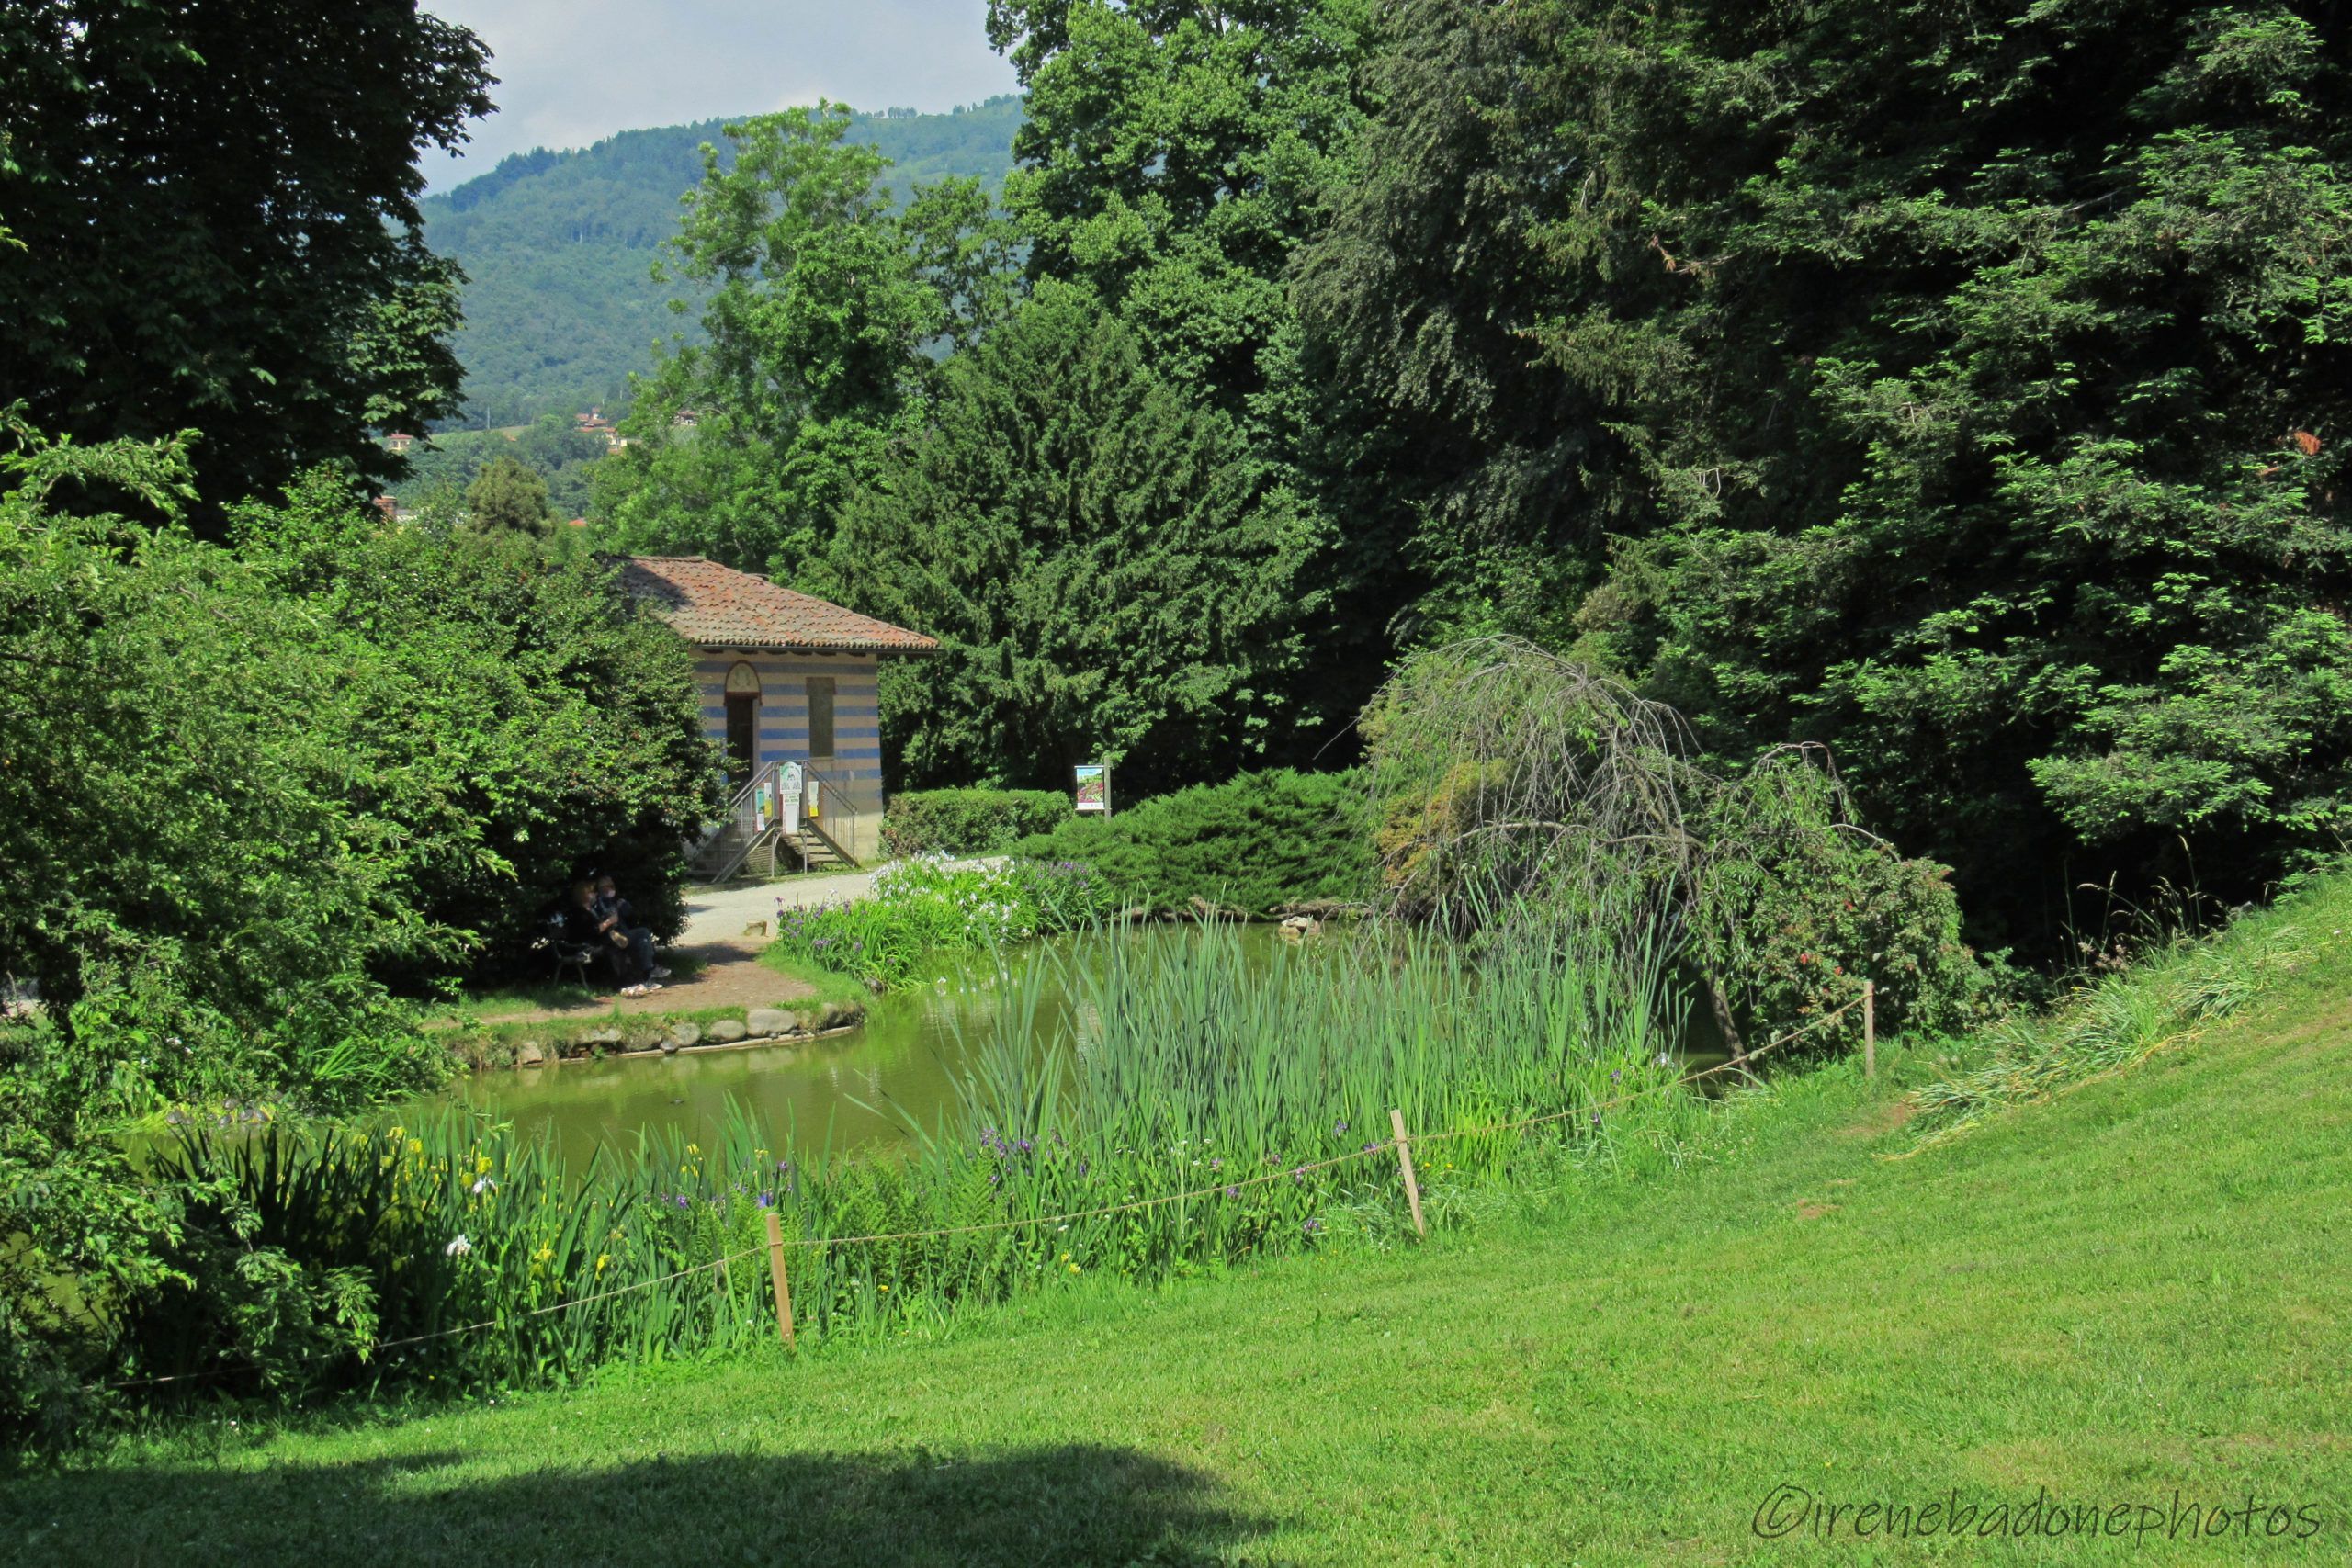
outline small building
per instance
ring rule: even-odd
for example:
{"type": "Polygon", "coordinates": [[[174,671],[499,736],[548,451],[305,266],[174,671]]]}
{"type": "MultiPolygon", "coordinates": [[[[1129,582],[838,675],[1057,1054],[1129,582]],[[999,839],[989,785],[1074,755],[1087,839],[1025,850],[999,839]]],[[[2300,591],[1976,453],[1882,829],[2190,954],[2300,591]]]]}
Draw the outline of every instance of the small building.
{"type": "Polygon", "coordinates": [[[783,840],[807,863],[870,858],[876,851],[886,792],[879,743],[878,672],[882,658],[928,655],[939,648],[934,639],[699,557],[628,557],[620,562],[623,586],[698,649],[696,670],[706,731],[726,755],[733,807],[697,863],[707,874],[737,850],[746,855],[784,820],[783,840]],[[780,802],[760,795],[758,785],[782,788],[797,771],[797,798],[780,802]]]}

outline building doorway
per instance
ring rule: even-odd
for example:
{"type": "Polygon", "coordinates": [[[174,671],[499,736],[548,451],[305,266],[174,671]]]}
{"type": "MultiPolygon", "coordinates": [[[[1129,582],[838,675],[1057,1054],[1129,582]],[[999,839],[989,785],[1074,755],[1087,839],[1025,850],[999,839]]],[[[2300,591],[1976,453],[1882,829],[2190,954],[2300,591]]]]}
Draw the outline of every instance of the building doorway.
{"type": "Polygon", "coordinates": [[[757,729],[761,694],[759,678],[751,664],[739,662],[729,671],[725,689],[727,770],[731,787],[739,787],[748,782],[757,766],[757,729]]]}

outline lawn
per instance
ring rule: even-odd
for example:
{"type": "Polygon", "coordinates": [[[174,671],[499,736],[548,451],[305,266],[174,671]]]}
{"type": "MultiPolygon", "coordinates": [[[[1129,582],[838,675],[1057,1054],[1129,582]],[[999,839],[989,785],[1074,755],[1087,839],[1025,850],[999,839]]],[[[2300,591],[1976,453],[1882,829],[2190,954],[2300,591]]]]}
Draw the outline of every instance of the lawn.
{"type": "Polygon", "coordinates": [[[824,1348],[796,1366],[770,1360],[639,1371],[571,1393],[254,1431],[217,1419],[0,1488],[0,1551],[20,1562],[2346,1562],[2352,1551],[2352,1281],[2345,1040],[2352,1017],[2352,888],[2337,886],[2294,914],[2315,957],[2252,1011],[2195,1041],[1909,1157],[1901,1089],[1938,1072],[1928,1050],[1887,1049],[1876,1084],[1844,1067],[1793,1079],[1734,1109],[1708,1158],[1668,1179],[1590,1189],[1390,1253],[1315,1257],[1151,1293],[1089,1282],[897,1346],[824,1348]],[[1996,1506],[2014,1525],[2041,1491],[2121,1534],[1981,1538],[1996,1506]],[[1825,1544],[1818,1512],[1778,1540],[1757,1526],[1791,1517],[1793,1489],[1845,1509],[1825,1544]],[[1929,1538],[1890,1540],[1871,1503],[1939,1511],[1929,1538]],[[1978,1511],[1960,1538],[1945,1532],[1952,1504],[1978,1511]]]}

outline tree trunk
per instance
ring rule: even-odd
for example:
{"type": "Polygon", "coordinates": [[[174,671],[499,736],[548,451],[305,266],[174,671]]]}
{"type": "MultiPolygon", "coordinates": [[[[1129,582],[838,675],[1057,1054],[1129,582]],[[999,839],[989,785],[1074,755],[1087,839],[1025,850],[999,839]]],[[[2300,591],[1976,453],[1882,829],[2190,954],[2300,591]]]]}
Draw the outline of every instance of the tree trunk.
{"type": "Polygon", "coordinates": [[[1756,1076],[1747,1065],[1747,1054],[1725,992],[1713,976],[1706,976],[1706,987],[1713,1013],[1723,1041],[1730,1055],[1730,1065],[1754,1082],[1756,1076]]]}

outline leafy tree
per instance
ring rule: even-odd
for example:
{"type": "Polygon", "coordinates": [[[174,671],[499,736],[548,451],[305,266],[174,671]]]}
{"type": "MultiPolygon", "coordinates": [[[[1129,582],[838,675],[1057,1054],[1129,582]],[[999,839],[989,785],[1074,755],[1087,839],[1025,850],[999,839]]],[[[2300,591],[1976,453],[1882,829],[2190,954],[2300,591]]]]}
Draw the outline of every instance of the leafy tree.
{"type": "Polygon", "coordinates": [[[368,434],[454,412],[459,371],[447,342],[456,323],[457,271],[426,250],[417,235],[420,151],[458,144],[466,118],[490,112],[485,49],[470,32],[419,11],[414,0],[358,0],[346,4],[34,0],[0,10],[0,99],[9,106],[0,150],[0,219],[25,245],[0,260],[0,317],[9,323],[10,352],[0,363],[0,408],[17,402],[36,427],[77,440],[155,439],[191,429],[199,525],[216,528],[225,503],[277,489],[310,465],[335,459],[378,479],[397,467],[368,434]]]}
{"type": "MultiPolygon", "coordinates": [[[[673,329],[666,305],[678,289],[650,273],[662,243],[678,231],[678,195],[700,180],[702,144],[718,141],[725,157],[724,120],[622,132],[582,150],[518,152],[479,176],[423,201],[427,242],[464,268],[465,332],[455,344],[465,365],[465,422],[486,428],[516,424],[599,403],[616,415],[626,406],[629,374],[649,363],[649,345],[673,329]]],[[[941,115],[854,115],[846,140],[870,143],[892,160],[892,195],[902,202],[913,186],[965,177],[992,195],[1001,186],[1023,107],[1016,95],[941,115]]]]}
{"type": "Polygon", "coordinates": [[[609,863],[658,927],[676,924],[677,848],[708,807],[710,766],[684,645],[620,601],[605,568],[549,569],[514,536],[443,536],[385,525],[326,472],[307,478],[284,505],[239,508],[234,553],[170,526],[153,533],[56,510],[46,498],[67,479],[101,479],[165,512],[182,502],[186,469],[173,449],[40,447],[6,460],[16,485],[0,508],[0,974],[32,981],[102,1100],[123,1112],[219,1093],[282,1092],[334,1103],[379,1093],[432,1061],[389,991],[521,951],[535,916],[583,863],[609,863]]]}
{"type": "Polygon", "coordinates": [[[537,471],[512,455],[500,455],[485,467],[466,491],[467,526],[480,533],[511,532],[536,537],[547,536],[554,525],[548,501],[548,485],[537,471]]]}
{"type": "Polygon", "coordinates": [[[1367,412],[1363,441],[1419,518],[1433,619],[1526,629],[1636,675],[1735,760],[1786,738],[1827,739],[1872,819],[1955,868],[1981,936],[2032,936],[2062,919],[2074,884],[2199,878],[2233,897],[2342,839],[2352,787],[2344,439],[2352,392],[2352,19],[2336,5],[2052,2],[1982,18],[1948,7],[1838,4],[1796,10],[1705,3],[1421,0],[1403,8],[1370,88],[1382,105],[1330,231],[1302,262],[1302,303],[1317,342],[1367,412]]]}
{"type": "Polygon", "coordinates": [[[990,0],[990,40],[1010,57],[1027,93],[1027,116],[1013,141],[1019,165],[1006,182],[1005,204],[1030,243],[1030,276],[1087,282],[1139,333],[1156,367],[1238,417],[1280,373],[1268,364],[1290,346],[1285,273],[1292,248],[1317,228],[1323,188],[1358,115],[1349,79],[1370,33],[1374,8],[1360,0],[1289,0],[1236,5],[1113,4],[1106,0],[990,0]]]}
{"type": "Polygon", "coordinates": [[[632,546],[703,553],[741,568],[798,578],[824,557],[835,512],[852,491],[877,478],[892,434],[934,367],[925,345],[967,339],[1001,296],[988,281],[1001,266],[1002,238],[969,181],[919,191],[904,212],[893,211],[885,180],[889,162],[873,147],[847,141],[848,111],[825,104],[728,126],[732,159],[706,144],[702,185],[689,195],[670,265],[676,277],[702,293],[704,343],[681,345],[638,390],[626,427],[638,440],[598,472],[598,509],[632,546]]]}
{"type": "Polygon", "coordinates": [[[1198,405],[1148,366],[1139,337],[1083,288],[1046,282],[1017,315],[946,365],[927,427],[912,437],[886,483],[863,491],[845,512],[833,565],[852,604],[941,637],[940,654],[893,672],[885,693],[886,736],[903,751],[905,783],[989,781],[1003,785],[1059,786],[1079,760],[1111,760],[1138,791],[1221,775],[1287,741],[1296,716],[1285,698],[1303,667],[1322,593],[1303,573],[1321,544],[1317,518],[1251,457],[1228,417],[1198,405]]]}
{"type": "Polygon", "coordinates": [[[1256,464],[1278,469],[1288,491],[1327,517],[1325,554],[1310,572],[1329,591],[1317,637],[1321,666],[1286,696],[1299,716],[1297,761],[1306,761],[1372,693],[1388,651],[1388,624],[1402,599],[1398,522],[1381,486],[1358,482],[1369,453],[1336,398],[1345,392],[1310,359],[1289,294],[1297,249],[1322,231],[1363,107],[1354,84],[1384,8],[1360,0],[1277,0],[1237,5],[1114,4],[1109,0],[991,0],[990,39],[1012,62],[1027,94],[1027,116],[1013,142],[1020,165],[1006,181],[1005,206],[1028,243],[1028,276],[1085,283],[1134,331],[1156,371],[1234,420],[1256,464]]]}

